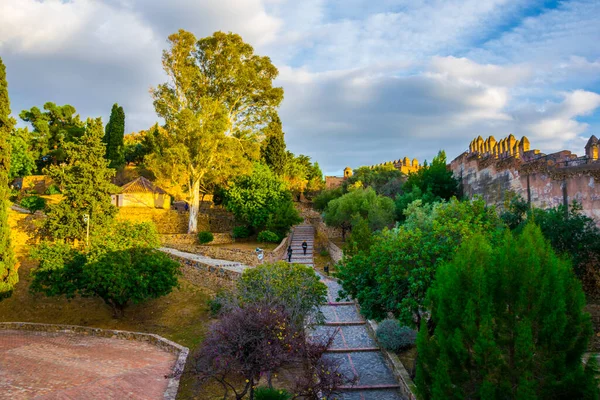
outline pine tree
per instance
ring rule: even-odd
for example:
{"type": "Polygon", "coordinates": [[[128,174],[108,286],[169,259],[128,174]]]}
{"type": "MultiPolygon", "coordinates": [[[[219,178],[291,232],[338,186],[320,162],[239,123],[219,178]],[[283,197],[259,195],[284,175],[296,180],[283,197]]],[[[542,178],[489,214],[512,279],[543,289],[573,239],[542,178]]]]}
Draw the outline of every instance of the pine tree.
{"type": "Polygon", "coordinates": [[[103,131],[101,118],[87,120],[85,133],[77,142],[69,144],[66,149],[69,162],[66,166],[51,166],[48,170],[48,174],[61,189],[64,197],[61,202],[50,207],[42,231],[42,235],[48,238],[70,241],[79,240],[84,240],[86,235],[86,223],[83,218],[85,214],[89,215],[90,227],[92,231],[110,222],[116,213],[116,208],[112,205],[110,195],[115,192],[117,188],[109,182],[116,172],[108,167],[109,162],[104,158],[105,146],[102,140],[103,131]]]}
{"type": "Polygon", "coordinates": [[[15,258],[11,242],[10,233],[10,228],[8,224],[8,198],[9,194],[8,185],[8,177],[10,169],[10,147],[8,140],[15,122],[10,116],[10,103],[8,95],[8,91],[5,67],[0,57],[0,299],[10,296],[14,286],[18,281],[18,276],[15,258]]]}
{"type": "Polygon", "coordinates": [[[598,385],[595,376],[595,359],[590,361],[586,367],[582,364],[582,357],[593,332],[589,315],[584,313],[585,297],[580,284],[574,275],[569,262],[556,255],[537,226],[529,224],[521,235],[515,238],[508,231],[495,247],[481,235],[476,235],[463,244],[452,261],[439,268],[429,295],[432,315],[428,325],[435,327],[431,336],[427,324],[423,320],[417,343],[419,353],[416,382],[422,399],[505,399],[541,399],[556,398],[598,399],[598,385]]]}
{"type": "Polygon", "coordinates": [[[125,115],[123,108],[119,106],[115,103],[112,108],[109,121],[106,126],[106,131],[103,140],[106,145],[106,159],[110,161],[110,168],[118,169],[125,165],[124,150],[125,115]]]}
{"type": "Polygon", "coordinates": [[[280,176],[283,175],[286,163],[286,147],[284,139],[284,134],[282,130],[282,124],[280,119],[276,114],[265,130],[266,137],[263,144],[262,153],[262,157],[264,161],[276,175],[280,176]]]}

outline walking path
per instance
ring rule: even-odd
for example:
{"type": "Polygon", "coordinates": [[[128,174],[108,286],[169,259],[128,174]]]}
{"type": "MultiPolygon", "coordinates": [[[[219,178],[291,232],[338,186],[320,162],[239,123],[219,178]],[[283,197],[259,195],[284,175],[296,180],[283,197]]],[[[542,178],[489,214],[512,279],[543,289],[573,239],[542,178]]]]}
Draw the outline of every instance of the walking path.
{"type": "MultiPolygon", "coordinates": [[[[342,371],[350,375],[355,374],[359,377],[356,386],[343,388],[342,400],[404,400],[398,388],[400,387],[390,368],[385,361],[376,343],[366,329],[366,322],[358,311],[355,303],[349,299],[338,299],[338,293],[341,287],[337,281],[326,277],[317,272],[328,288],[328,301],[321,309],[325,317],[324,325],[317,326],[315,331],[317,335],[326,333],[336,329],[340,329],[327,356],[341,361],[342,371]]],[[[291,241],[292,251],[291,262],[314,267],[314,228],[309,225],[299,225],[293,228],[291,241]],[[301,246],[303,241],[307,242],[308,247],[305,255],[301,246]]]]}
{"type": "Polygon", "coordinates": [[[242,273],[245,269],[250,268],[246,265],[238,262],[229,261],[227,260],[215,259],[197,254],[185,252],[176,249],[165,247],[160,247],[159,250],[163,252],[174,256],[203,264],[228,270],[235,272],[242,273]]]}

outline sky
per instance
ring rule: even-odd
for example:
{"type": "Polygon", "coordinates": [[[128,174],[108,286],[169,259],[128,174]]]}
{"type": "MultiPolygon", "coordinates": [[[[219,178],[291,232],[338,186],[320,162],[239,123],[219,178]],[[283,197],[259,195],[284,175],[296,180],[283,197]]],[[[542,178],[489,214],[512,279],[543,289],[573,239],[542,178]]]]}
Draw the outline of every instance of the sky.
{"type": "Polygon", "coordinates": [[[285,97],[280,109],[287,144],[292,153],[309,155],[327,175],[341,175],[345,166],[354,168],[407,157],[430,161],[441,148],[446,151],[449,161],[468,149],[469,142],[476,137],[528,136],[532,146],[546,153],[566,149],[582,155],[584,145],[592,134],[600,135],[600,1],[483,0],[145,0],[0,0],[0,55],[6,65],[13,113],[49,102],[74,105],[82,118],[102,116],[105,123],[115,102],[125,107],[127,132],[146,129],[158,121],[148,89],[166,81],[160,62],[168,35],[184,28],[200,38],[219,30],[238,33],[261,55],[269,56],[280,72],[275,84],[284,88],[285,97]]]}

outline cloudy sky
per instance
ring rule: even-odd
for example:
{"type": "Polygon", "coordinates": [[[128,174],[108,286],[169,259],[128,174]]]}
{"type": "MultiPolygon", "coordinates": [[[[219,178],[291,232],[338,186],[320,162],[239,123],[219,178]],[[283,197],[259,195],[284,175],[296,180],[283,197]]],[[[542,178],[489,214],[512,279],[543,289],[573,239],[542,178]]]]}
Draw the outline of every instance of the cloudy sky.
{"type": "Polygon", "coordinates": [[[0,54],[7,67],[13,113],[48,101],[75,106],[82,117],[101,116],[106,122],[112,103],[119,102],[126,110],[128,132],[149,128],[157,119],[147,89],[164,81],[160,60],[168,35],[182,28],[202,38],[218,30],[237,32],[262,55],[269,55],[281,72],[276,84],[283,86],[286,95],[280,111],[289,149],[316,159],[326,174],[340,174],[345,165],[356,167],[406,157],[430,160],[440,148],[446,150],[450,160],[466,149],[472,137],[493,135],[498,139],[510,133],[529,136],[532,146],[546,152],[568,149],[580,154],[590,134],[600,134],[600,1],[474,0],[75,0],[0,0],[0,54]]]}

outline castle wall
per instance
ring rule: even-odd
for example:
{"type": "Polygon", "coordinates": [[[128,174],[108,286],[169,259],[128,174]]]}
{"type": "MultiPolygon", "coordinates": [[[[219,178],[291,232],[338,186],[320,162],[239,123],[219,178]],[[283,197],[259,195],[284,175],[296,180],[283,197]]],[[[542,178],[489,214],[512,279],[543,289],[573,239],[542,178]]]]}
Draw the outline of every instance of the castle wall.
{"type": "Polygon", "coordinates": [[[600,162],[583,157],[579,158],[568,150],[548,155],[541,154],[537,151],[528,151],[509,156],[500,157],[475,151],[464,153],[451,162],[450,168],[462,184],[463,193],[468,197],[481,196],[487,204],[502,207],[513,192],[531,203],[534,207],[549,208],[576,201],[582,205],[584,213],[600,222],[600,162]]]}

